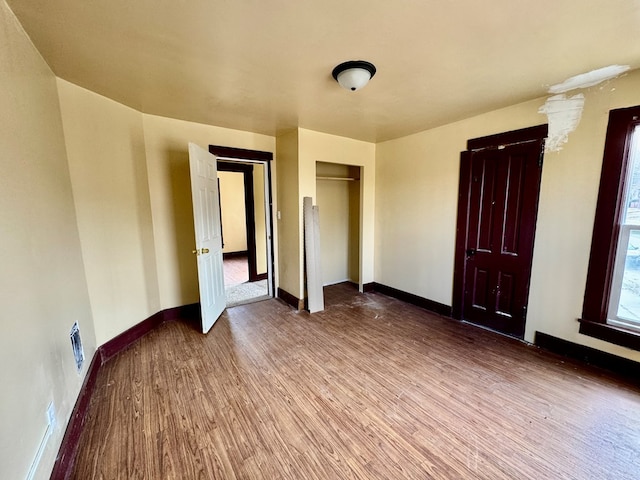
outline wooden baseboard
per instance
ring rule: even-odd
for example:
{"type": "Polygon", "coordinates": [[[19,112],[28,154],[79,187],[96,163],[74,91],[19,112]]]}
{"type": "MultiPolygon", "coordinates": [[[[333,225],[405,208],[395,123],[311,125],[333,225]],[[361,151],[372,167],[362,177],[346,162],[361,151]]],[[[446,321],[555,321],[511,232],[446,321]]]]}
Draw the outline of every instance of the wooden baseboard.
{"type": "Polygon", "coordinates": [[[148,333],[158,326],[162,324],[165,320],[162,310],[143,321],[133,326],[115,337],[99,347],[102,357],[102,362],[104,363],[148,333]]]}
{"type": "Polygon", "coordinates": [[[286,291],[281,288],[277,288],[277,297],[297,310],[303,310],[305,304],[303,299],[299,299],[293,295],[286,291]]]}
{"type": "Polygon", "coordinates": [[[66,480],[71,475],[79,445],[79,439],[84,427],[90,403],[95,387],[98,374],[102,364],[102,356],[99,348],[95,353],[89,367],[65,431],[61,445],[54,466],[50,479],[53,480],[66,480]]]}
{"type": "Polygon", "coordinates": [[[226,259],[240,257],[246,257],[248,256],[248,252],[249,251],[245,250],[244,251],[230,252],[223,252],[223,259],[226,259]]]}
{"type": "Polygon", "coordinates": [[[375,291],[375,283],[373,282],[369,282],[371,283],[367,283],[363,284],[363,293],[367,293],[375,291]]]}
{"type": "Polygon", "coordinates": [[[390,296],[433,312],[451,318],[452,310],[451,306],[450,306],[431,300],[381,284],[375,283],[365,285],[373,285],[372,290],[385,295],[390,296]]]}
{"type": "Polygon", "coordinates": [[[543,333],[535,331],[534,344],[541,348],[560,355],[584,362],[592,365],[615,373],[623,377],[628,378],[637,382],[640,377],[640,363],[621,357],[586,346],[578,344],[543,333]]]}
{"type": "Polygon", "coordinates": [[[93,357],[71,414],[50,478],[52,480],[67,480],[72,472],[79,444],[80,436],[83,430],[90,403],[95,387],[98,374],[103,364],[118,353],[127,348],[148,333],[166,321],[180,320],[198,321],[200,313],[200,303],[196,303],[168,309],[158,312],[115,337],[98,348],[93,357]]]}
{"type": "Polygon", "coordinates": [[[164,310],[162,312],[164,316],[164,321],[168,321],[183,320],[188,321],[199,322],[201,318],[201,309],[199,301],[198,303],[189,304],[164,310]]]}
{"type": "Polygon", "coordinates": [[[268,273],[264,273],[260,274],[257,274],[254,278],[253,280],[249,280],[252,281],[259,281],[263,280],[268,279],[268,273]]]}
{"type": "Polygon", "coordinates": [[[102,355],[102,363],[106,362],[118,353],[123,350],[166,321],[181,319],[198,319],[200,309],[198,303],[166,309],[156,313],[145,320],[135,325],[102,345],[99,349],[102,355]]]}
{"type": "Polygon", "coordinates": [[[626,329],[617,327],[603,323],[598,323],[585,320],[580,320],[579,333],[606,341],[611,343],[638,351],[640,351],[640,334],[626,329]]]}

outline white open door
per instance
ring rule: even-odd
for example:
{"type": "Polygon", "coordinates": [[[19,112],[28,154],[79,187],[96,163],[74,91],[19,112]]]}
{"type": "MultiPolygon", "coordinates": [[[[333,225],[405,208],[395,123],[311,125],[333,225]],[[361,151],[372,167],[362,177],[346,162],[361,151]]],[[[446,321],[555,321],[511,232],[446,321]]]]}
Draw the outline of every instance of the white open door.
{"type": "Polygon", "coordinates": [[[195,238],[198,274],[203,334],[207,333],[225,309],[226,305],[224,282],[221,227],[217,174],[217,161],[216,157],[193,143],[189,143],[189,153],[192,199],[194,214],[195,238]]]}

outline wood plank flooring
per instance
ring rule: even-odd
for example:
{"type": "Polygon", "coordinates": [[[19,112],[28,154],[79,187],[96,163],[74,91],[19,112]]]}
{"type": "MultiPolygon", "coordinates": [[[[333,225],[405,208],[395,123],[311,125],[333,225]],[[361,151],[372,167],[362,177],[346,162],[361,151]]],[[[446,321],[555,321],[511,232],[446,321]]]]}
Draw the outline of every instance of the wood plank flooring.
{"type": "Polygon", "coordinates": [[[74,479],[378,479],[640,479],[640,388],[601,372],[477,328],[440,317],[377,293],[357,294],[350,286],[340,285],[326,289],[326,311],[312,315],[294,310],[275,299],[228,309],[206,337],[186,323],[173,322],[165,324],[107,363],[101,370],[74,471],[74,479]]]}

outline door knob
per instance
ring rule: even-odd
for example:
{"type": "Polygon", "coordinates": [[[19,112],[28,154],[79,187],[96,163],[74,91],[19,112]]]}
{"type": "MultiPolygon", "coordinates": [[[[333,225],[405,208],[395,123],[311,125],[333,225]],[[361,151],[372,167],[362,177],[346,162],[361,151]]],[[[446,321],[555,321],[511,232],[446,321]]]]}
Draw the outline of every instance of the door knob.
{"type": "Polygon", "coordinates": [[[466,255],[467,257],[471,257],[471,256],[475,255],[476,251],[475,249],[471,248],[470,248],[466,250],[466,255]]]}
{"type": "Polygon", "coordinates": [[[196,250],[192,250],[192,254],[196,254],[196,256],[199,252],[197,249],[196,250]]]}
{"type": "Polygon", "coordinates": [[[203,254],[209,253],[209,249],[207,248],[202,248],[201,251],[202,255],[203,254]]]}

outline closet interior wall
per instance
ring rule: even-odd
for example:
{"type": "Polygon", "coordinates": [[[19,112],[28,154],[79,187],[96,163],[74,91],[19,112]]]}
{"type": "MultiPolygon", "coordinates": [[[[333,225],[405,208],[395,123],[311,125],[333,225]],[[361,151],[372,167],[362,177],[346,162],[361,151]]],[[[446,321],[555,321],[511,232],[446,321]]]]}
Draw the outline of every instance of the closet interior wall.
{"type": "Polygon", "coordinates": [[[356,284],[360,284],[360,202],[361,194],[360,167],[326,162],[316,162],[316,203],[319,207],[322,280],[324,286],[348,281],[356,284]]]}

